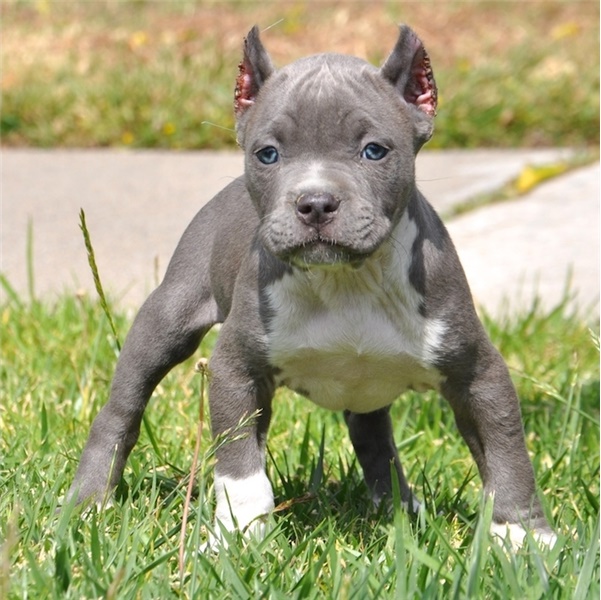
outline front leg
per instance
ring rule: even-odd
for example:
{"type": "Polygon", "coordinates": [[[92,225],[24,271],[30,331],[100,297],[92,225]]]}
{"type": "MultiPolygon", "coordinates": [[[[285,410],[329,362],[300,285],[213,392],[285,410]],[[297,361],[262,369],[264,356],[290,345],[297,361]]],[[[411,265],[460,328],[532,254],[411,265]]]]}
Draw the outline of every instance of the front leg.
{"type": "Polygon", "coordinates": [[[508,534],[513,545],[520,546],[525,535],[525,528],[532,530],[533,536],[550,545],[555,537],[545,518],[541,504],[537,496],[534,473],[526,448],[518,398],[507,368],[500,355],[486,338],[475,353],[476,358],[469,373],[451,372],[442,387],[442,392],[453,408],[458,427],[476,461],[484,486],[485,494],[494,496],[494,504],[492,532],[504,536],[508,534]]]}
{"type": "Polygon", "coordinates": [[[252,363],[253,356],[245,360],[239,357],[240,347],[228,341],[228,335],[224,327],[210,363],[209,401],[213,436],[217,439],[215,478],[216,512],[215,517],[215,531],[218,536],[221,525],[229,531],[237,529],[243,532],[252,532],[262,537],[265,528],[264,517],[274,509],[274,500],[272,488],[265,472],[265,451],[266,437],[271,415],[271,401],[274,390],[273,378],[252,363]]]}

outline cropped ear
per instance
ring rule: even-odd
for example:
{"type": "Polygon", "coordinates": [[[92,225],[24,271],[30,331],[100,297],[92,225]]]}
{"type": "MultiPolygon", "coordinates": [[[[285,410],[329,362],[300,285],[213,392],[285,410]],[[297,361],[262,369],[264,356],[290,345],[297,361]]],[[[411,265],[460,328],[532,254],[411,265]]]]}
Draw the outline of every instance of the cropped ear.
{"type": "Polygon", "coordinates": [[[259,28],[255,25],[250,31],[244,41],[244,49],[243,58],[239,66],[239,72],[236,82],[234,101],[235,116],[238,121],[254,103],[261,87],[274,70],[271,60],[260,40],[259,28]]]}
{"type": "Polygon", "coordinates": [[[421,41],[413,31],[407,25],[401,25],[399,33],[399,37],[393,50],[383,65],[380,71],[381,75],[391,83],[406,102],[417,109],[415,125],[416,129],[416,141],[419,147],[429,139],[433,132],[433,119],[436,114],[437,102],[437,89],[429,57],[421,41]]]}

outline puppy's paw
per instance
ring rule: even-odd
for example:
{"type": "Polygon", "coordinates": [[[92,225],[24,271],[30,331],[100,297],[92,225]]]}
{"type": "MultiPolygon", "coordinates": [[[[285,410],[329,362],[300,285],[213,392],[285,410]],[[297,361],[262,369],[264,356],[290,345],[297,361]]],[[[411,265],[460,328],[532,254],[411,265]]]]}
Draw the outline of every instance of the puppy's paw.
{"type": "Polygon", "coordinates": [[[246,478],[236,479],[225,476],[215,475],[215,492],[217,502],[214,531],[202,549],[216,551],[221,547],[227,547],[228,541],[224,535],[224,531],[233,532],[238,530],[246,537],[250,538],[261,539],[265,536],[267,516],[274,510],[274,499],[271,485],[265,473],[262,471],[246,478]]]}
{"type": "MultiPolygon", "coordinates": [[[[510,523],[501,524],[497,523],[491,523],[490,531],[494,539],[500,542],[508,540],[513,550],[519,550],[524,544],[527,532],[520,524],[510,523]]],[[[544,528],[536,528],[531,531],[532,538],[541,546],[545,546],[552,548],[558,539],[556,535],[549,527],[544,528]]]]}
{"type": "Polygon", "coordinates": [[[259,541],[264,539],[268,529],[268,515],[263,515],[258,517],[243,529],[233,526],[227,525],[219,521],[215,521],[212,529],[208,535],[207,541],[199,546],[199,552],[206,553],[217,553],[222,549],[227,550],[230,544],[243,543],[249,540],[254,540],[259,541]]]}

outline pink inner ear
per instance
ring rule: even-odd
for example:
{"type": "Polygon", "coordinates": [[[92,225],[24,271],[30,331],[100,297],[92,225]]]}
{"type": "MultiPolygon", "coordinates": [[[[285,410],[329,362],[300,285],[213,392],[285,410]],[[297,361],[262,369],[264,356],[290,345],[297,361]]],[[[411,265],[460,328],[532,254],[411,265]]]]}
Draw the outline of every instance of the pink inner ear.
{"type": "Polygon", "coordinates": [[[234,97],[234,108],[236,113],[242,112],[254,104],[255,98],[252,92],[252,77],[251,68],[246,58],[238,65],[239,73],[236,82],[234,97]]]}
{"type": "Polygon", "coordinates": [[[436,115],[437,101],[437,90],[432,71],[429,57],[422,46],[416,53],[412,67],[410,80],[407,85],[404,93],[404,97],[407,102],[413,104],[419,109],[428,115],[433,117],[436,115]]]}

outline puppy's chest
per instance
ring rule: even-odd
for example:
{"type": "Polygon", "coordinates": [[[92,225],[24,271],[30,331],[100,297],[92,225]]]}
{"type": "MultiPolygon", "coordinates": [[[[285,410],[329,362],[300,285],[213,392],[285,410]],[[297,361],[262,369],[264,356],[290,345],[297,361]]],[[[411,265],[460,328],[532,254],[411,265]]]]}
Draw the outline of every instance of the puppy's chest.
{"type": "Polygon", "coordinates": [[[306,396],[319,405],[335,410],[347,409],[356,412],[369,412],[388,405],[406,389],[424,390],[438,387],[442,378],[433,364],[444,330],[443,323],[425,318],[418,312],[421,298],[406,280],[363,267],[359,270],[320,271],[316,273],[296,272],[271,285],[267,292],[273,316],[270,320],[268,339],[271,364],[276,368],[277,383],[288,387],[306,396]]]}

